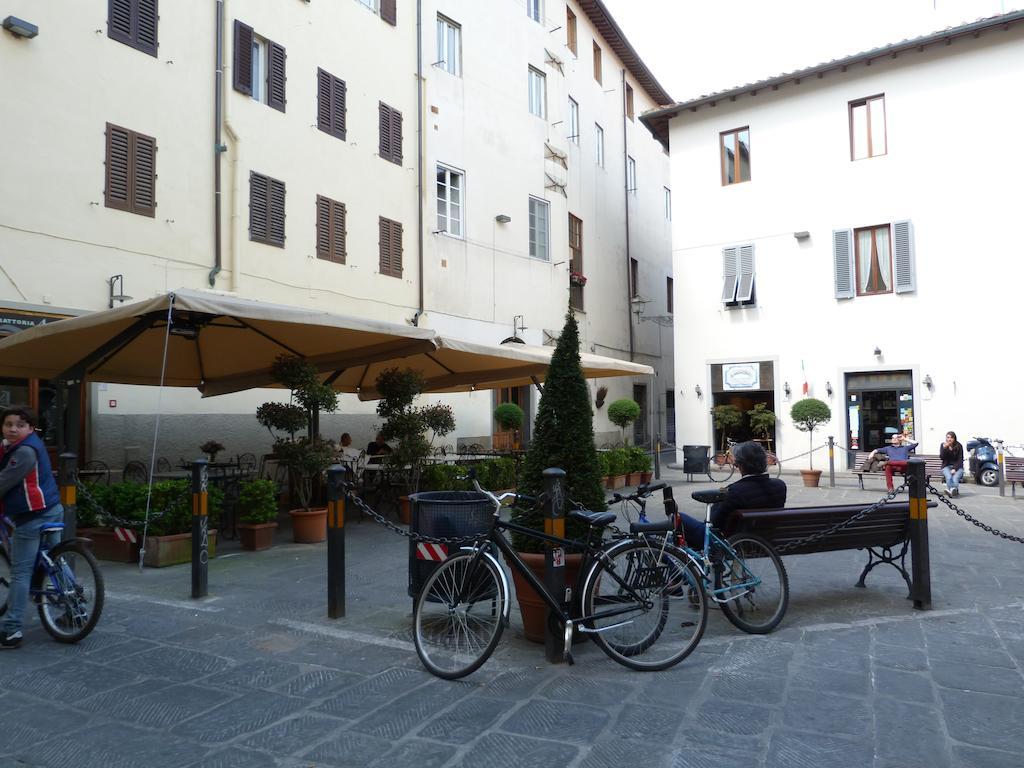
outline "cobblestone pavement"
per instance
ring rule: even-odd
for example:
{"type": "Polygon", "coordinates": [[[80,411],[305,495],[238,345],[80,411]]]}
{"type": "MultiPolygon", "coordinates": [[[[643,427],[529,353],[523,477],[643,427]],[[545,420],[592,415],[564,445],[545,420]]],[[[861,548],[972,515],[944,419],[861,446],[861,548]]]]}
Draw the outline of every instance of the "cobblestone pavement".
{"type": "MultiPolygon", "coordinates": [[[[188,566],[141,572],[131,566],[104,563],[109,602],[97,630],[78,646],[58,646],[31,617],[23,647],[0,655],[0,766],[195,768],[335,766],[549,766],[608,767],[781,766],[793,767],[1024,766],[1024,547],[980,531],[941,506],[930,513],[933,610],[913,611],[903,581],[892,567],[876,568],[864,590],[853,587],[865,559],[857,551],[786,557],[791,583],[791,604],[783,624],[769,636],[745,636],[713,610],[703,642],[691,657],[665,673],[637,673],[618,666],[590,643],[578,646],[575,666],[547,665],[541,648],[522,639],[518,616],[487,665],[463,681],[445,682],[424,672],[410,642],[411,601],[406,595],[407,542],[368,520],[348,527],[348,612],[343,620],[326,619],[325,547],[282,543],[268,552],[244,553],[227,544],[210,566],[210,598],[190,601],[188,566]]],[[[991,490],[965,485],[959,504],[970,513],[1008,532],[1024,535],[1024,499],[1001,498],[991,490]]],[[[803,489],[789,476],[790,504],[871,502],[884,494],[877,478],[862,493],[849,475],[834,489],[803,489]]],[[[703,515],[687,493],[709,484],[684,484],[681,472],[666,472],[685,511],[703,515]]]]}

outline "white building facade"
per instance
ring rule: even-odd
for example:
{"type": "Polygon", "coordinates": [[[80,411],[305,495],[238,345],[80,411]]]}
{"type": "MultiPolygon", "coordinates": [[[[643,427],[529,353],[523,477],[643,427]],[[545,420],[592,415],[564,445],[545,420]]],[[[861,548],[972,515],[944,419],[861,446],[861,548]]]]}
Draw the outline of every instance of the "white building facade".
{"type": "MultiPolygon", "coordinates": [[[[829,404],[833,419],[814,433],[813,445],[823,444],[829,434],[850,451],[876,448],[897,431],[923,443],[921,452],[936,453],[947,429],[956,431],[962,442],[974,434],[1024,442],[1024,418],[1015,404],[1017,359],[1012,343],[1017,289],[1024,277],[1016,226],[1022,201],[1015,180],[1024,168],[1019,152],[998,150],[1003,135],[1024,119],[1024,15],[1019,11],[683,103],[643,116],[656,135],[671,142],[674,201],[673,252],[677,287],[676,364],[678,444],[718,444],[710,408],[731,403],[746,412],[761,402],[779,415],[772,445],[783,460],[807,451],[812,442],[791,423],[790,407],[807,393],[829,404]]],[[[755,437],[742,426],[732,436],[755,437]]]]}
{"type": "MultiPolygon", "coordinates": [[[[550,343],[561,327],[573,289],[586,350],[655,365],[658,383],[636,382],[649,391],[644,437],[665,431],[665,392],[672,389],[671,332],[644,317],[664,314],[666,280],[671,276],[670,227],[663,199],[668,183],[668,157],[635,117],[669,100],[598,1],[482,4],[468,0],[342,0],[330,3],[279,2],[275,0],[56,2],[15,1],[4,11],[38,29],[37,36],[0,32],[0,66],[12,88],[0,135],[10,152],[0,191],[0,322],[8,331],[185,286],[434,328],[452,336],[495,343],[516,335],[531,343],[550,343]],[[570,285],[570,213],[582,222],[584,287],[570,285]],[[604,125],[607,160],[598,164],[593,127],[569,138],[569,96],[585,126],[604,125]],[[603,82],[593,75],[593,46],[602,49],[603,82]],[[574,17],[577,55],[570,50],[566,23],[574,17]],[[658,308],[633,300],[658,293],[658,308]],[[631,159],[637,184],[626,190],[631,159]]],[[[219,433],[230,452],[270,448],[253,415],[258,402],[281,395],[264,391],[200,400],[195,392],[100,385],[91,387],[86,454],[101,455],[112,464],[147,456],[153,414],[164,412],[169,455],[195,451],[197,413],[207,422],[198,442],[219,433]]],[[[498,399],[522,399],[529,410],[536,398],[524,392],[455,396],[459,440],[487,443],[495,430],[491,414],[498,399]]],[[[374,407],[345,396],[340,414],[325,421],[325,429],[351,431],[359,442],[374,434],[374,407]]],[[[54,382],[0,382],[0,396],[52,411],[54,382]]],[[[609,398],[633,395],[629,381],[611,380],[609,398]]],[[[596,428],[603,436],[619,432],[598,412],[596,428]]]]}

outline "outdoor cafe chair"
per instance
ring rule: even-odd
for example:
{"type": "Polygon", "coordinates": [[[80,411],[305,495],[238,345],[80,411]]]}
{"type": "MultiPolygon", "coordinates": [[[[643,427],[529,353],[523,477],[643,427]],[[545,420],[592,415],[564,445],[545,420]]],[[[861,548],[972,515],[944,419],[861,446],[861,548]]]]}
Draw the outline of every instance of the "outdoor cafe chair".
{"type": "Polygon", "coordinates": [[[122,474],[122,480],[126,482],[132,482],[142,484],[148,483],[148,471],[146,465],[142,462],[138,460],[132,460],[127,463],[124,468],[122,474]]]}
{"type": "Polygon", "coordinates": [[[110,481],[110,473],[108,465],[105,462],[97,460],[86,462],[78,472],[78,478],[81,483],[92,485],[93,484],[101,484],[109,485],[110,481]]]}
{"type": "Polygon", "coordinates": [[[173,471],[173,468],[169,460],[165,457],[159,457],[156,462],[156,471],[159,472],[164,473],[173,471]]]}

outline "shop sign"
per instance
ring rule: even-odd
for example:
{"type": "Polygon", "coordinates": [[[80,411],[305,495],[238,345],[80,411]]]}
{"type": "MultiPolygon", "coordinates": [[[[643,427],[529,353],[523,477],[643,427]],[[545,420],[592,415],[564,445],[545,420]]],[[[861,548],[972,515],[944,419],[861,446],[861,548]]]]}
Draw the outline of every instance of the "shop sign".
{"type": "Polygon", "coordinates": [[[32,313],[26,313],[9,310],[0,310],[0,336],[9,335],[16,332],[58,320],[64,316],[32,313]]]}
{"type": "Polygon", "coordinates": [[[760,363],[722,364],[723,387],[726,390],[755,390],[760,389],[760,363]]]}

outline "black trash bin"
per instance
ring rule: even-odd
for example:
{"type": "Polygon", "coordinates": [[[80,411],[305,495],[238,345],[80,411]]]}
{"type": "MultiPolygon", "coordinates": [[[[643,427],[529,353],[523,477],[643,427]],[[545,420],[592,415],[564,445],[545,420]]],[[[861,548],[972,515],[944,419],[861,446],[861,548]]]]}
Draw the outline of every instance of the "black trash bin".
{"type": "Polygon", "coordinates": [[[698,474],[707,474],[710,461],[710,446],[704,445],[683,445],[683,471],[689,475],[698,474]]]}
{"type": "MultiPolygon", "coordinates": [[[[484,494],[473,491],[437,491],[417,493],[410,496],[411,532],[432,537],[463,537],[487,531],[491,524],[495,505],[484,494]]],[[[431,545],[410,539],[409,547],[408,596],[415,598],[428,578],[447,555],[454,554],[459,545],[449,547],[450,551],[445,552],[441,545],[431,545]]]]}

